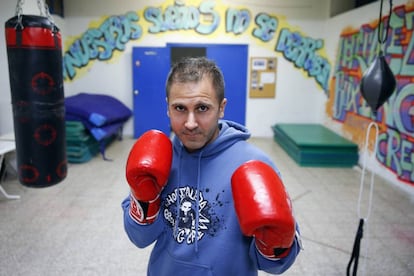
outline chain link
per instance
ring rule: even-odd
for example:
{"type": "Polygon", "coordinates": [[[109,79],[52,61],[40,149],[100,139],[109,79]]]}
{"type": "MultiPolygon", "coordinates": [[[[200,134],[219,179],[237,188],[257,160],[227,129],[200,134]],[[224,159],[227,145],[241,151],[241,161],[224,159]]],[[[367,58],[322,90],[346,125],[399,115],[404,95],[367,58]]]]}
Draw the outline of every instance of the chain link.
{"type": "MultiPolygon", "coordinates": [[[[47,17],[52,24],[52,25],[56,27],[54,20],[52,16],[49,11],[49,8],[45,0],[37,0],[37,3],[40,13],[41,16],[47,17]]],[[[24,0],[19,0],[17,1],[16,10],[16,14],[15,14],[18,18],[15,28],[18,28],[23,29],[24,27],[22,23],[22,19],[23,11],[24,0]]]]}
{"type": "Polygon", "coordinates": [[[24,0],[19,0],[17,1],[16,10],[16,15],[18,20],[17,21],[15,28],[17,29],[19,27],[21,29],[23,29],[24,28],[22,23],[22,19],[23,9],[24,0]]]}
{"type": "Polygon", "coordinates": [[[22,12],[23,14],[23,9],[22,9],[24,2],[24,0],[19,0],[17,1],[16,10],[16,14],[17,16],[21,16],[22,12]]]}
{"type": "Polygon", "coordinates": [[[50,13],[49,8],[45,0],[43,0],[43,3],[45,12],[45,16],[49,19],[53,26],[56,26],[52,15],[50,13]]]}
{"type": "Polygon", "coordinates": [[[37,0],[37,3],[40,13],[41,16],[45,16],[44,11],[44,1],[40,0],[37,0]]]}

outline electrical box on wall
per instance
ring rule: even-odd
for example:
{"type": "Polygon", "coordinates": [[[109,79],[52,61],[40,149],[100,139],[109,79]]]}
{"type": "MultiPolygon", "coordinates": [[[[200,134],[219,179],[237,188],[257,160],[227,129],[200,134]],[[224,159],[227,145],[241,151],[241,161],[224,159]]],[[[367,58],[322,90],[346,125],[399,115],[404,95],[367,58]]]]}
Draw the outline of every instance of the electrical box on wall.
{"type": "Polygon", "coordinates": [[[357,8],[361,6],[369,4],[374,2],[377,0],[355,0],[355,8],[357,8]]]}
{"type": "Polygon", "coordinates": [[[52,14],[58,15],[62,17],[64,17],[64,5],[63,0],[46,0],[46,4],[47,4],[49,8],[49,12],[52,14]]]}

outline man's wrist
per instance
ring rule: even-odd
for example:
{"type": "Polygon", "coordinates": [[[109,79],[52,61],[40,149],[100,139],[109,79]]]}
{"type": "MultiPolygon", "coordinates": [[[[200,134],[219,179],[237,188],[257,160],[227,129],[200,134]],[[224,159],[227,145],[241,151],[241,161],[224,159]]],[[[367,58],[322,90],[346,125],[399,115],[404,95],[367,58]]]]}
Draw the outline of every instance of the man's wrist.
{"type": "Polygon", "coordinates": [[[131,193],[130,196],[130,203],[129,214],[132,219],[137,223],[141,225],[145,225],[153,223],[157,217],[159,212],[160,206],[160,197],[157,197],[157,199],[151,202],[145,202],[138,200],[134,197],[133,193],[131,193]]]}

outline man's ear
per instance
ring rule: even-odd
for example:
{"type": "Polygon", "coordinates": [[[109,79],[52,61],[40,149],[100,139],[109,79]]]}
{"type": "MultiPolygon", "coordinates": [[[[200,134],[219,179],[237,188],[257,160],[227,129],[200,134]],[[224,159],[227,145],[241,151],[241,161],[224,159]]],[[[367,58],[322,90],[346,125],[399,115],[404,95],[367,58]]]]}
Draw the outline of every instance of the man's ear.
{"type": "Polygon", "coordinates": [[[169,110],[169,108],[168,97],[165,98],[167,105],[167,116],[170,117],[169,110]]]}
{"type": "Polygon", "coordinates": [[[224,117],[225,109],[227,103],[227,99],[225,97],[220,104],[219,110],[220,114],[219,113],[219,118],[223,118],[224,117]]]}

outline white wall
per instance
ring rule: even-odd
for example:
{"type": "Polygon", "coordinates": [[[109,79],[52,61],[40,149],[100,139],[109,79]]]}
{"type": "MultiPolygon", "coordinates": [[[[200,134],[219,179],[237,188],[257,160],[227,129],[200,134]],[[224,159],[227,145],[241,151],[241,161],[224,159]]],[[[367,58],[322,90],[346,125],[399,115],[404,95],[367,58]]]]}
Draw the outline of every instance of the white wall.
{"type": "MultiPolygon", "coordinates": [[[[17,1],[3,1],[0,5],[1,5],[0,12],[0,21],[3,25],[0,29],[0,60],[2,61],[0,64],[0,120],[0,135],[13,131],[13,122],[10,89],[7,56],[5,37],[4,23],[10,18],[16,15],[16,5],[17,1]]],[[[35,1],[31,2],[27,1],[29,2],[23,6],[23,12],[30,14],[39,14],[39,10],[35,1]]]]}
{"type": "MultiPolygon", "coordinates": [[[[13,132],[13,118],[11,100],[11,96],[8,67],[4,25],[6,21],[16,15],[16,9],[17,1],[11,1],[9,0],[0,2],[0,21],[3,25],[0,29],[0,100],[0,135],[13,132]]],[[[41,15],[37,2],[37,0],[25,0],[23,6],[22,5],[23,14],[41,15]]],[[[55,24],[60,28],[63,33],[64,30],[64,21],[58,16],[53,16],[55,24]]]]}
{"type": "MultiPolygon", "coordinates": [[[[322,121],[324,94],[312,79],[305,78],[302,72],[294,68],[292,64],[279,57],[278,62],[277,90],[275,99],[253,99],[247,98],[247,109],[246,124],[254,136],[272,136],[271,125],[280,122],[315,122],[322,121]]],[[[88,92],[111,94],[127,105],[132,109],[132,85],[131,48],[138,43],[128,43],[127,48],[120,56],[108,62],[96,62],[88,68],[87,75],[77,78],[72,82],[65,82],[65,96],[69,96],[83,91],[88,92]]],[[[129,0],[115,2],[110,0],[72,0],[65,2],[65,15],[64,20],[55,19],[61,29],[64,41],[72,36],[79,36],[90,27],[91,23],[100,19],[104,16],[123,14],[129,11],[139,11],[148,6],[158,6],[167,2],[159,0],[146,2],[129,0]]],[[[247,7],[254,14],[258,12],[266,12],[270,14],[283,15],[289,18],[289,24],[296,25],[303,25],[304,32],[311,37],[320,35],[319,31],[329,14],[329,0],[311,0],[307,1],[295,0],[287,2],[280,0],[270,2],[265,0],[257,1],[244,0],[236,1],[223,1],[222,4],[237,7],[247,7]]],[[[0,63],[0,85],[2,89],[0,101],[0,135],[13,131],[12,113],[7,63],[0,63]]],[[[213,43],[208,37],[195,39],[189,36],[170,35],[145,37],[139,40],[139,45],[152,46],[163,46],[167,43],[179,42],[196,43],[213,43]]],[[[3,22],[14,15],[16,4],[9,1],[1,3],[0,16],[3,22]]],[[[272,49],[255,45],[249,45],[249,56],[276,56],[272,49]]],[[[213,40],[219,43],[226,43],[249,44],[249,39],[241,38],[236,40],[230,36],[223,36],[213,40]]],[[[25,0],[24,13],[38,14],[37,0],[25,0]]],[[[1,59],[7,61],[4,38],[4,29],[1,29],[0,38],[1,59]]],[[[125,135],[133,135],[132,119],[125,126],[125,135]]]]}

